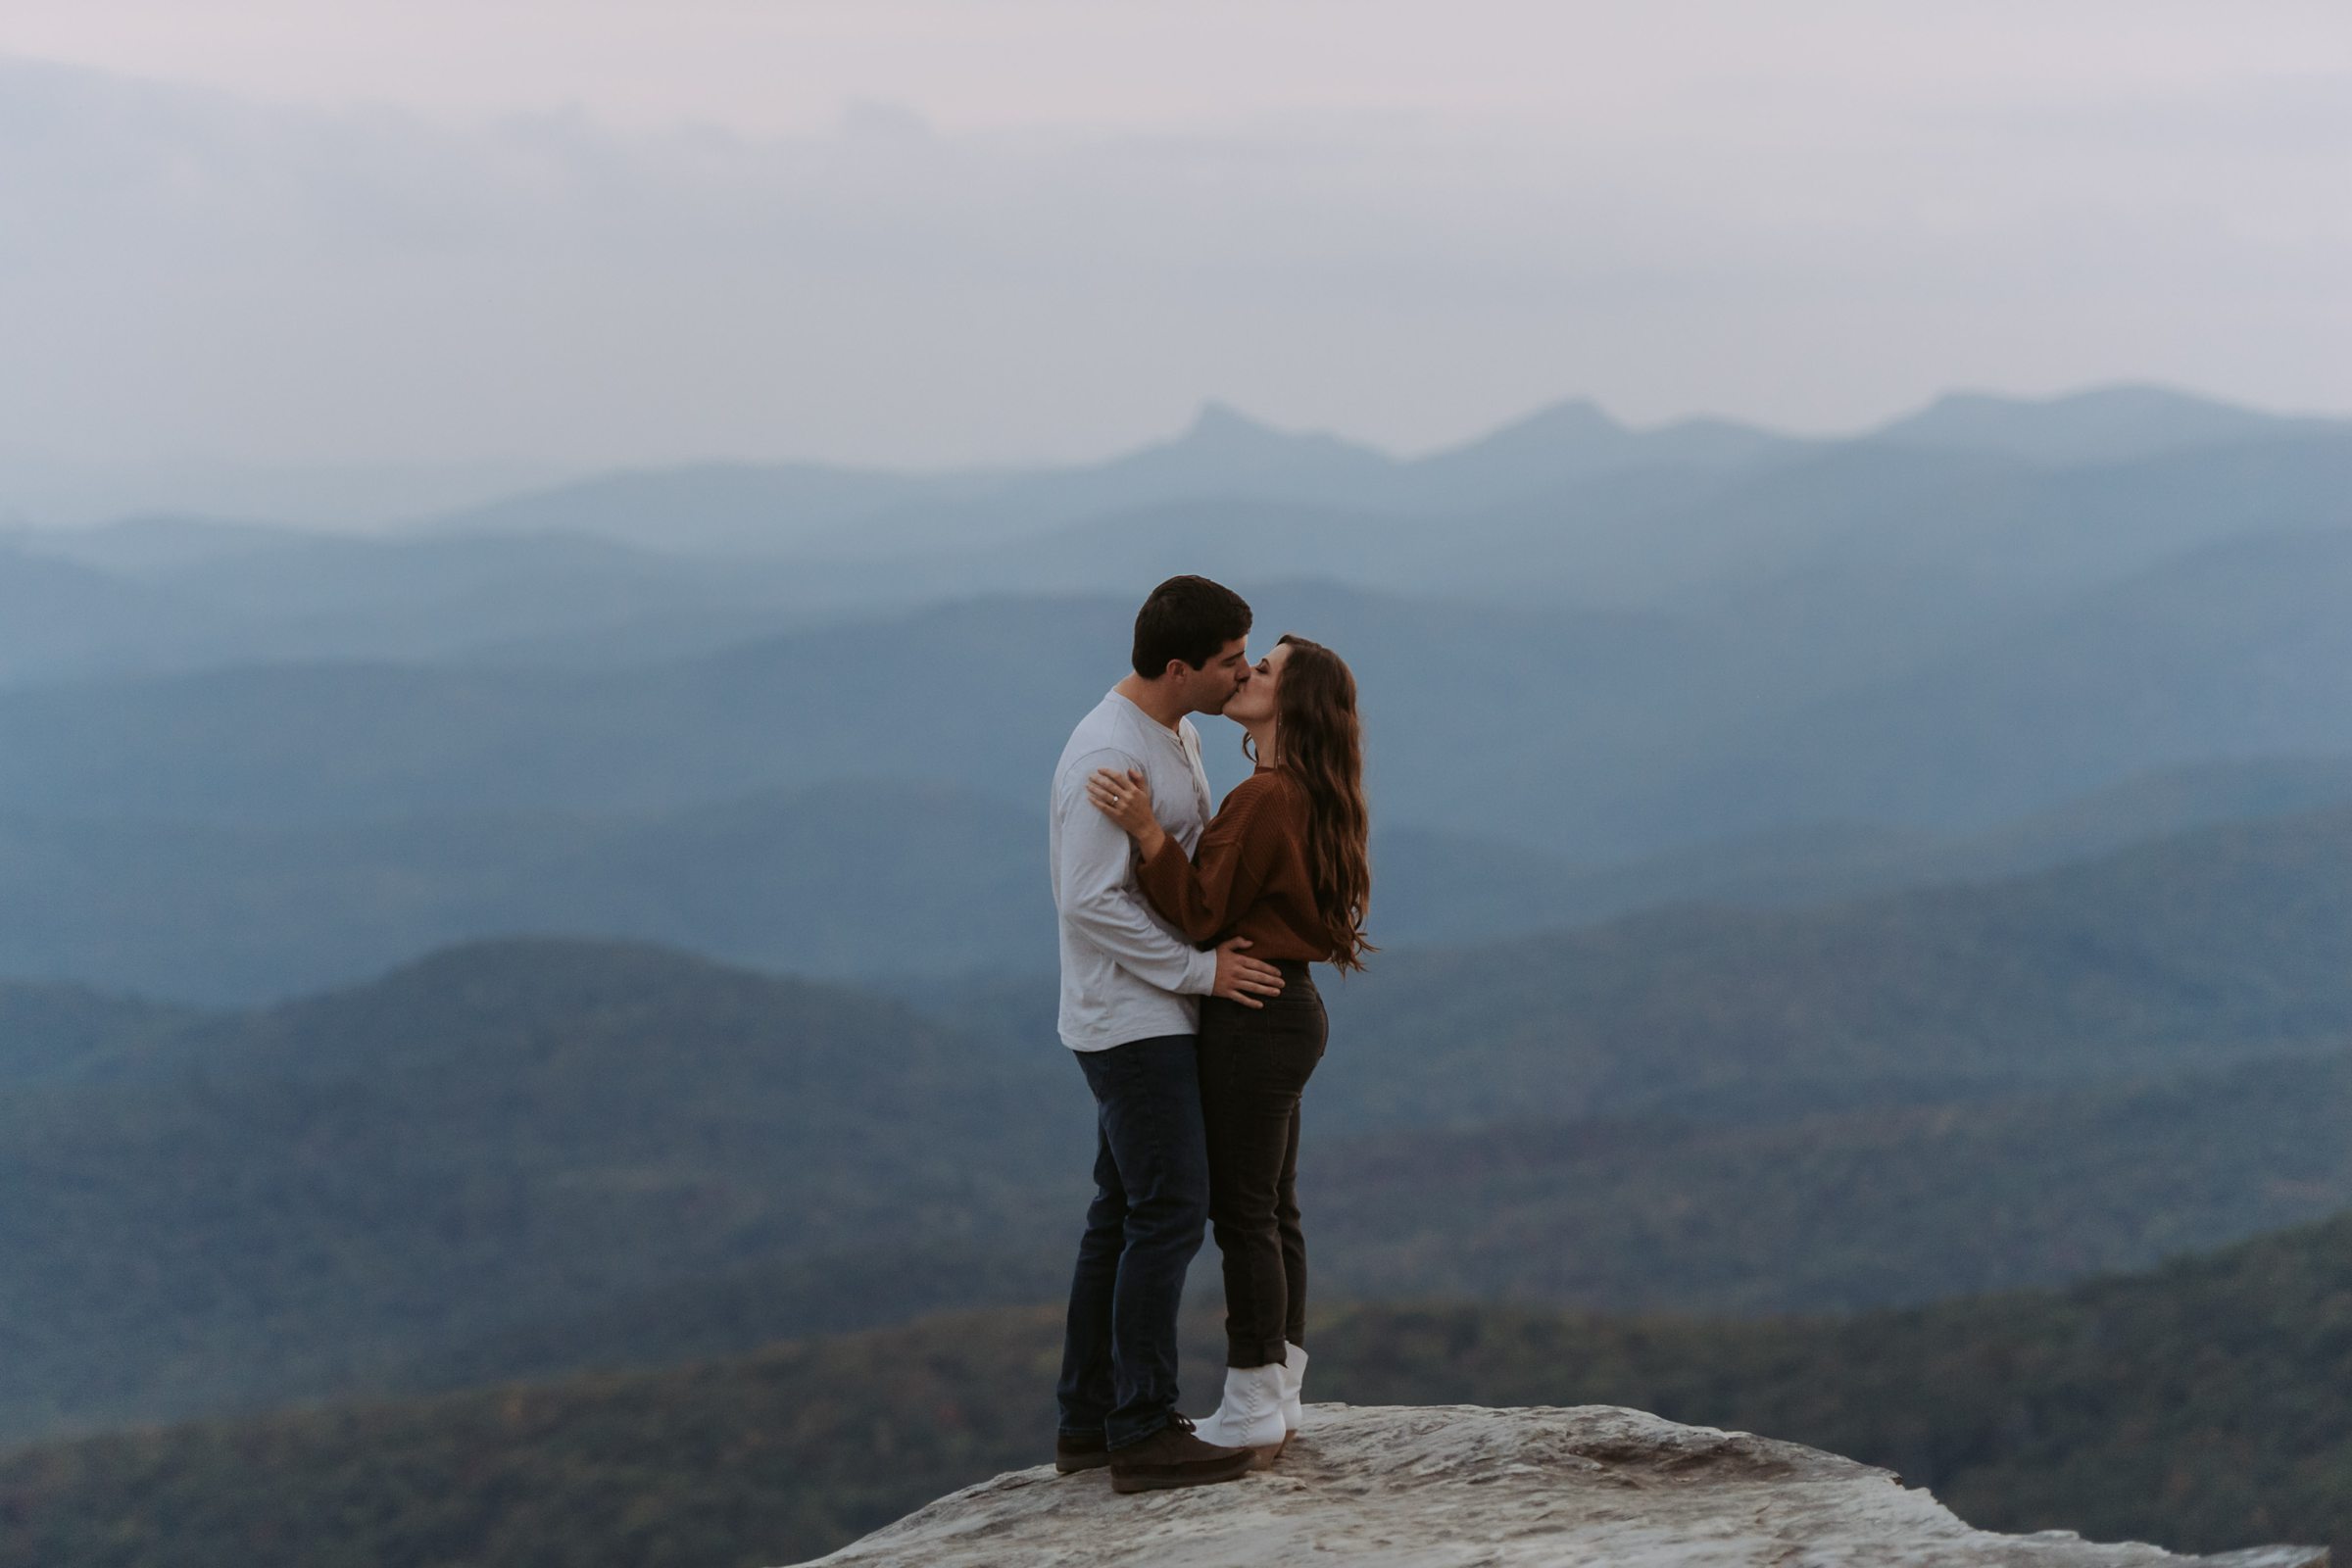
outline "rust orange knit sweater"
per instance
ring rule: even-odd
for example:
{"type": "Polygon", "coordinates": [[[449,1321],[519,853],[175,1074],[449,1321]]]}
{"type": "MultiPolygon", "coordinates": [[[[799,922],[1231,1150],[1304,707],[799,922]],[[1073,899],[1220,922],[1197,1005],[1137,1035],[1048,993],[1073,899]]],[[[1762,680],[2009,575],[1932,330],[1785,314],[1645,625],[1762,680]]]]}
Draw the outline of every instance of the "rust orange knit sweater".
{"type": "Polygon", "coordinates": [[[1251,941],[1247,954],[1255,958],[1329,961],[1334,956],[1333,942],[1316,906],[1305,855],[1308,804],[1302,786],[1279,768],[1262,765],[1229,794],[1206,828],[1192,860],[1171,836],[1139,870],[1139,883],[1155,909],[1202,948],[1240,935],[1251,941]]]}

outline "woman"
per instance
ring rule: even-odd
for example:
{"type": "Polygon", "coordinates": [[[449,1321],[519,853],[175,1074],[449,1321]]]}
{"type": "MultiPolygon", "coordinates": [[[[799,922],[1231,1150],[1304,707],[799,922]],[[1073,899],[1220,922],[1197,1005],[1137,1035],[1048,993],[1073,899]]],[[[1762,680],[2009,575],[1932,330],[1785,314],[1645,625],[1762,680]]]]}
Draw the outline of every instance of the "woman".
{"type": "Polygon", "coordinates": [[[1201,1003],[1198,1051],[1210,1173],[1211,1223],[1222,1257],[1227,1306],[1228,1371],[1220,1409],[1195,1428],[1203,1442],[1252,1448],[1259,1464],[1271,1463],[1299,1422],[1306,1268],[1295,1189],[1301,1091],[1324,1050],[1328,1020],[1307,966],[1311,960],[1358,971],[1371,948],[1361,932],[1369,892],[1367,826],[1354,679],[1340,658],[1315,643],[1286,634],[1259,663],[1223,710],[1242,725],[1257,770],[1227,797],[1190,860],[1152,816],[1142,782],[1105,769],[1089,780],[1090,799],[1136,841],[1141,886],[1158,912],[1203,948],[1239,936],[1283,972],[1284,991],[1261,1004],[1210,997],[1201,1003]]]}

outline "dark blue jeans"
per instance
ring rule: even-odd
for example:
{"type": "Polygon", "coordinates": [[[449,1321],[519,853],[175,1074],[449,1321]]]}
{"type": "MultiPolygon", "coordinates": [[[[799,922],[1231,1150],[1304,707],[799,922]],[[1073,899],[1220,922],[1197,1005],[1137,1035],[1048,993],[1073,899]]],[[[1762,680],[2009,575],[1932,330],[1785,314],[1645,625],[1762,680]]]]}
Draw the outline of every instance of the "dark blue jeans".
{"type": "Polygon", "coordinates": [[[1074,1437],[1101,1433],[1113,1450],[1143,1441],[1168,1425],[1177,1397],[1178,1313],[1187,1268],[1202,1244],[1209,1186],[1195,1036],[1154,1037],[1100,1051],[1074,1053],[1099,1107],[1096,1184],[1071,1288],[1058,1396],[1060,1433],[1074,1437]]]}

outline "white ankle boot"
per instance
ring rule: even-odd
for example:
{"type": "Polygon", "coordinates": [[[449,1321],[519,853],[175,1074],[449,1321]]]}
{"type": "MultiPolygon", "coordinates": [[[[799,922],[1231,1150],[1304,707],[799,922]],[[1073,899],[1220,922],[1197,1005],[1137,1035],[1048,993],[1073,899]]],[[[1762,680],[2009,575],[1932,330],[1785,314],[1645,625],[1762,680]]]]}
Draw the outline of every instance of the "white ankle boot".
{"type": "Polygon", "coordinates": [[[1195,1423],[1195,1435],[1203,1442],[1224,1446],[1249,1448],[1253,1452],[1252,1468],[1264,1468],[1279,1454],[1288,1438],[1284,1415],[1284,1367],[1278,1363],[1252,1368],[1228,1368],[1221,1402],[1215,1413],[1195,1423]]]}
{"type": "Polygon", "coordinates": [[[1306,1350],[1295,1344],[1286,1344],[1286,1362],[1282,1369],[1283,1397],[1282,1402],[1283,1419],[1287,1433],[1295,1435],[1302,1426],[1302,1381],[1308,1358],[1306,1350]]]}

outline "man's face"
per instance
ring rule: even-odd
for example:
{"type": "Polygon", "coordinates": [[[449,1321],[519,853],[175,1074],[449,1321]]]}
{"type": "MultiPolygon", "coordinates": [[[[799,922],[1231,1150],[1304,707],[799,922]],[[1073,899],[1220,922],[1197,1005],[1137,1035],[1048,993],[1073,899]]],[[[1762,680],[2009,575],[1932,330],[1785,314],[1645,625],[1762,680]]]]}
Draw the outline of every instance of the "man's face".
{"type": "Polygon", "coordinates": [[[1190,711],[1214,715],[1222,712],[1226,705],[1247,681],[1250,671],[1246,650],[1246,638],[1237,638],[1227,644],[1200,669],[1194,670],[1180,662],[1174,666],[1180,673],[1183,694],[1190,711]]]}

